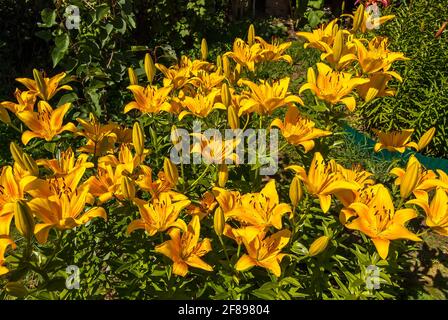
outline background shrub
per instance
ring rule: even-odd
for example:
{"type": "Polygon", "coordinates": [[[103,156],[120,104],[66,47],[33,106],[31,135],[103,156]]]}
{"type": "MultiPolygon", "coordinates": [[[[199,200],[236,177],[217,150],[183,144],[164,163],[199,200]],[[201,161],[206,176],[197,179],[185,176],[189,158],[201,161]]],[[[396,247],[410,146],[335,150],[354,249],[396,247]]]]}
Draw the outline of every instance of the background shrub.
{"type": "Polygon", "coordinates": [[[412,60],[395,64],[396,69],[404,79],[403,83],[396,84],[397,93],[396,97],[378,99],[360,109],[363,129],[379,128],[384,129],[415,128],[417,138],[432,126],[436,127],[437,131],[434,139],[430,146],[425,150],[427,154],[439,157],[448,158],[448,147],[446,143],[448,118],[448,35],[446,31],[439,37],[435,39],[435,34],[448,18],[448,7],[445,2],[423,0],[405,2],[400,6],[393,9],[396,18],[382,26],[378,32],[392,39],[390,49],[394,51],[401,51],[412,60]]]}

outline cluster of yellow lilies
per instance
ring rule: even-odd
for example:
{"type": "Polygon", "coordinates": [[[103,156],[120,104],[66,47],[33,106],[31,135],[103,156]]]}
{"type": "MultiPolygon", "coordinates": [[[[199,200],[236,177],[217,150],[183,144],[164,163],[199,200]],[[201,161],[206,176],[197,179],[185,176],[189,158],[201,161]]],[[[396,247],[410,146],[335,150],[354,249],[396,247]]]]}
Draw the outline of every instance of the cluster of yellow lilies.
{"type": "MultiPolygon", "coordinates": [[[[332,196],[339,200],[343,207],[340,212],[339,221],[349,229],[358,230],[371,238],[381,258],[386,259],[388,255],[390,241],[400,239],[420,241],[420,238],[405,227],[406,222],[418,216],[417,212],[412,205],[420,206],[426,214],[426,225],[438,233],[446,236],[448,231],[448,185],[447,174],[441,170],[434,171],[425,169],[414,155],[410,157],[406,168],[395,168],[390,171],[391,175],[396,177],[395,185],[399,187],[400,201],[395,205],[390,190],[382,184],[377,184],[373,178],[373,174],[359,168],[347,169],[331,159],[327,164],[321,154],[316,151],[308,171],[302,166],[293,165],[286,168],[293,171],[306,188],[307,193],[319,199],[321,208],[324,213],[328,212],[331,206],[332,196]],[[429,203],[429,194],[434,194],[433,200],[429,203]]],[[[292,182],[291,188],[295,187],[292,182]]]]}
{"type": "MultiPolygon", "coordinates": [[[[58,150],[54,157],[49,159],[34,159],[13,141],[10,148],[14,163],[0,169],[0,275],[10,272],[5,263],[6,250],[17,246],[12,222],[20,235],[30,243],[34,237],[40,244],[47,243],[52,229],[59,233],[83,225],[97,217],[107,219],[107,206],[113,201],[134,205],[140,216],[127,226],[127,234],[144,231],[149,236],[168,234],[170,239],[156,246],[155,251],[172,260],[175,275],[186,276],[190,267],[212,271],[214,266],[203,257],[212,250],[212,237],[201,237],[201,224],[210,223],[226,253],[222,235],[227,237],[247,251],[236,259],[235,270],[243,271],[255,266],[265,268],[277,276],[281,275],[280,263],[287,254],[284,250],[293,235],[285,223],[286,217],[292,226],[304,193],[317,198],[324,214],[332,208],[340,211],[339,219],[348,229],[357,230],[371,238],[381,257],[385,259],[388,255],[390,241],[400,239],[419,241],[420,237],[406,228],[405,223],[418,216],[417,207],[421,207],[426,216],[426,225],[441,235],[448,236],[448,176],[442,171],[425,170],[415,157],[410,158],[406,168],[394,168],[390,173],[396,177],[394,189],[376,183],[370,173],[359,168],[347,169],[331,159],[327,164],[319,152],[315,152],[310,167],[292,165],[286,168],[296,173],[290,185],[289,203],[281,202],[275,180],[269,180],[259,192],[243,193],[225,188],[229,173],[227,165],[219,165],[217,183],[213,182],[200,199],[190,199],[178,190],[179,174],[176,166],[169,158],[164,158],[162,171],[156,172],[147,164],[151,152],[145,148],[146,137],[139,121],[130,129],[113,122],[101,123],[94,115],[64,124],[64,117],[70,110],[70,102],[53,108],[50,101],[60,90],[72,90],[63,72],[50,78],[34,69],[33,79],[16,79],[29,90],[15,92],[16,103],[7,101],[0,104],[0,120],[12,126],[11,112],[27,127],[21,133],[21,141],[26,147],[33,139],[58,142],[62,135],[81,138],[84,144],[77,149],[58,150]],[[400,201],[394,204],[393,191],[399,187],[400,201]],[[342,204],[342,209],[334,203],[335,199],[342,204]]],[[[239,129],[244,119],[246,128],[253,113],[261,119],[282,108],[286,111],[284,119],[274,118],[269,126],[278,128],[289,145],[302,146],[304,153],[314,149],[316,138],[330,136],[332,132],[321,129],[300,110],[305,107],[302,98],[289,91],[290,77],[272,81],[253,81],[243,75],[254,74],[261,63],[282,60],[292,64],[292,58],[285,53],[292,43],[265,42],[250,26],[247,40],[235,39],[232,50],[218,57],[216,63],[207,62],[208,50],[206,40],[201,41],[201,58],[193,60],[183,55],[176,64],[168,67],[154,62],[149,54],[145,55],[144,68],[147,79],[144,85],[132,68],[128,70],[133,101],[124,106],[124,113],[158,114],[164,112],[174,114],[179,125],[191,118],[207,118],[214,112],[225,114],[225,126],[231,129],[239,129]]],[[[298,90],[299,94],[309,89],[330,108],[342,104],[351,112],[356,109],[356,94],[368,102],[375,98],[395,94],[386,84],[393,79],[402,80],[391,68],[393,62],[406,59],[403,54],[389,51],[387,39],[379,37],[365,40],[367,13],[361,5],[353,15],[353,27],[349,30],[342,29],[335,20],[311,33],[299,32],[308,42],[304,45],[322,51],[321,62],[307,72],[307,82],[298,90]]],[[[379,132],[380,141],[374,150],[387,149],[402,152],[407,146],[422,150],[435,135],[432,128],[417,143],[408,141],[412,131],[391,134],[379,132]]],[[[331,238],[324,235],[315,241],[308,252],[312,256],[324,250],[331,238]]],[[[212,140],[202,139],[200,148],[215,148],[212,140]]],[[[235,158],[233,153],[222,155],[222,159],[235,158]]],[[[381,24],[393,17],[388,16],[380,19],[381,24]]]]}

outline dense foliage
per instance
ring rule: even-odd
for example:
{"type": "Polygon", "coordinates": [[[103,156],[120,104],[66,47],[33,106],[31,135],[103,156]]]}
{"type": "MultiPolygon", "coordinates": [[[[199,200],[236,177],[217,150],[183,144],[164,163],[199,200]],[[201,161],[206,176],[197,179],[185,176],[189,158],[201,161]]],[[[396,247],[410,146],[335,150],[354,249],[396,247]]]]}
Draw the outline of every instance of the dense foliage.
{"type": "MultiPolygon", "coordinates": [[[[101,4],[90,1],[73,1],[81,10],[80,30],[67,29],[64,23],[65,1],[58,1],[42,8],[38,34],[51,48],[45,64],[19,75],[0,105],[0,120],[4,123],[7,154],[0,160],[0,298],[55,299],[368,299],[445,297],[446,284],[428,287],[420,281],[426,263],[445,250],[443,246],[428,247],[429,239],[445,239],[448,234],[448,174],[441,170],[426,170],[414,156],[405,163],[380,161],[369,157],[345,135],[345,123],[359,124],[364,116],[377,142],[371,153],[385,150],[399,154],[411,149],[434,153],[434,143],[447,142],[438,118],[426,125],[391,122],[376,122],[366,110],[401,100],[401,88],[421,75],[402,68],[423,59],[406,54],[399,36],[383,36],[394,29],[394,13],[410,9],[399,5],[375,22],[380,29],[369,27],[372,22],[369,4],[389,5],[389,1],[364,1],[350,14],[311,29],[310,25],[286,40],[270,36],[284,33],[285,25],[262,22],[245,28],[245,21],[225,29],[224,1],[158,2],[156,6],[144,2],[119,0],[101,4]],[[255,150],[255,162],[247,156],[259,142],[250,137],[266,134],[268,145],[255,150]],[[266,161],[279,169],[266,174],[266,161]],[[219,134],[233,133],[221,145],[219,134]],[[174,155],[187,150],[179,164],[174,155]],[[279,135],[278,149],[269,145],[279,135]],[[147,17],[167,17],[154,22],[147,17]],[[173,18],[173,12],[187,19],[173,18]],[[145,35],[142,24],[151,30],[145,35]]],[[[308,1],[318,11],[323,1],[308,1]]],[[[393,114],[405,114],[399,108],[393,114]]]]}

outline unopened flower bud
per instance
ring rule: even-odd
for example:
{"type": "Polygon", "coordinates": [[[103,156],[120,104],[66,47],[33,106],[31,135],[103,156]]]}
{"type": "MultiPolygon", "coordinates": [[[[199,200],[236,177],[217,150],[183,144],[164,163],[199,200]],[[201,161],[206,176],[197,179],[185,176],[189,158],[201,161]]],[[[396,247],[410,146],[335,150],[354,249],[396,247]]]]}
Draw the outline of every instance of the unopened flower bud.
{"type": "Polygon", "coordinates": [[[219,165],[218,174],[218,186],[222,188],[224,187],[228,179],[228,166],[225,164],[221,164],[219,165]]]}
{"type": "Polygon", "coordinates": [[[133,200],[135,197],[136,190],[133,182],[130,177],[124,176],[123,175],[121,182],[121,192],[124,198],[129,200],[133,200]]]}
{"type": "Polygon", "coordinates": [[[33,236],[35,224],[33,216],[29,207],[25,201],[21,200],[14,203],[14,214],[15,224],[17,229],[25,238],[29,240],[33,236]]]}
{"type": "Polygon", "coordinates": [[[201,59],[204,61],[206,61],[208,56],[208,47],[207,42],[205,38],[203,38],[201,42],[201,59]]]}
{"type": "Polygon", "coordinates": [[[236,130],[237,128],[238,130],[240,125],[239,121],[239,118],[236,110],[234,106],[233,105],[229,105],[227,110],[228,112],[228,123],[230,128],[236,130]]]}
{"type": "Polygon", "coordinates": [[[129,67],[128,69],[128,73],[131,86],[132,85],[138,85],[138,79],[136,74],[133,68],[129,67]]]}
{"type": "Polygon", "coordinates": [[[25,165],[23,159],[23,151],[18,145],[13,142],[11,142],[10,147],[10,151],[12,156],[14,160],[18,165],[24,169],[25,169],[25,165]]]}
{"type": "Polygon", "coordinates": [[[327,236],[321,236],[312,243],[309,249],[309,256],[315,256],[319,254],[325,250],[328,245],[330,238],[327,236]]]}
{"type": "Polygon", "coordinates": [[[144,132],[139,122],[135,122],[133,126],[132,137],[133,145],[136,152],[139,156],[143,155],[144,151],[144,149],[145,137],[144,132]]]}
{"type": "Polygon", "coordinates": [[[252,23],[249,27],[248,32],[248,42],[249,46],[252,46],[254,43],[255,35],[255,31],[254,26],[252,23]]]}
{"type": "Polygon", "coordinates": [[[154,76],[155,76],[156,70],[155,66],[151,57],[149,53],[148,52],[145,56],[144,65],[145,72],[147,76],[147,78],[150,84],[152,84],[154,76]]]}
{"type": "Polygon", "coordinates": [[[357,32],[360,28],[364,20],[365,8],[363,4],[359,5],[354,15],[352,31],[355,32],[357,32]]]}
{"type": "Polygon", "coordinates": [[[25,167],[24,167],[30,174],[34,176],[38,176],[39,174],[39,170],[36,161],[29,155],[25,153],[23,155],[23,162],[25,167]]]}
{"type": "Polygon", "coordinates": [[[289,190],[289,194],[290,200],[294,207],[297,207],[298,203],[299,203],[303,196],[303,191],[302,189],[300,180],[298,176],[294,176],[294,177],[291,182],[289,190]]]}
{"type": "Polygon", "coordinates": [[[335,38],[333,48],[333,58],[336,63],[341,59],[343,51],[344,45],[344,35],[342,30],[339,30],[336,35],[335,38]]]}
{"type": "Polygon", "coordinates": [[[164,159],[164,164],[163,166],[166,177],[166,178],[171,184],[176,185],[178,180],[178,170],[177,168],[168,157],[164,159]]]}
{"type": "Polygon", "coordinates": [[[221,99],[223,104],[227,107],[230,105],[231,99],[231,94],[228,85],[225,83],[223,83],[221,89],[221,99]]]}
{"type": "Polygon", "coordinates": [[[36,83],[36,85],[39,91],[42,95],[43,96],[41,96],[43,100],[47,100],[47,90],[43,75],[36,69],[33,69],[33,76],[36,83]]]}
{"type": "Polygon", "coordinates": [[[214,229],[217,235],[220,236],[223,234],[225,225],[225,217],[223,212],[221,208],[219,207],[215,210],[214,217],[214,229]]]}

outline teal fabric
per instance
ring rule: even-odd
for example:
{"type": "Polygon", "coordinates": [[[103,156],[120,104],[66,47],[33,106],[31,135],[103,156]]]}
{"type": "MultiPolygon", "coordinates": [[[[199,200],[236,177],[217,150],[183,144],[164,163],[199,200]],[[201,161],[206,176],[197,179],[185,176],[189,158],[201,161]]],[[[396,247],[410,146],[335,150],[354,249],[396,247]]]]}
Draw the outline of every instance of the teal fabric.
{"type": "Polygon", "coordinates": [[[358,145],[365,146],[371,148],[372,156],[373,157],[390,161],[394,159],[400,159],[406,162],[411,155],[415,155],[416,157],[425,168],[433,170],[440,169],[447,173],[448,173],[448,160],[443,158],[439,158],[429,157],[423,155],[408,148],[404,153],[395,152],[391,152],[387,150],[382,150],[376,154],[373,150],[374,146],[376,142],[364,134],[347,125],[344,125],[344,129],[353,139],[358,145]]]}

